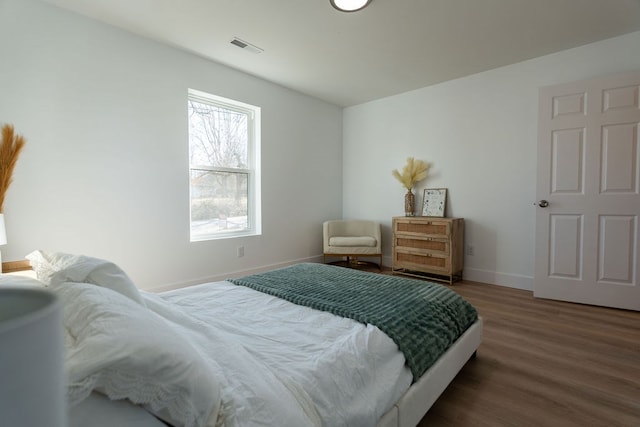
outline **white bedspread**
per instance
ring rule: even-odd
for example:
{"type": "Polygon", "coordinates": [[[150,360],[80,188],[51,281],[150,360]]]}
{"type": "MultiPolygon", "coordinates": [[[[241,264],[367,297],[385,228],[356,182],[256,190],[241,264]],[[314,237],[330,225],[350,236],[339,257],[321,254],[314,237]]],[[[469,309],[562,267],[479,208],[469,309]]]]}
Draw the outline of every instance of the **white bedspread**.
{"type": "Polygon", "coordinates": [[[158,294],[142,293],[146,306],[172,323],[200,351],[205,359],[215,360],[222,385],[222,400],[228,426],[247,426],[332,426],[374,426],[410,386],[412,377],[395,343],[377,328],[297,305],[227,282],[215,282],[158,294]]]}
{"type": "Polygon", "coordinates": [[[85,256],[35,251],[29,257],[40,281],[56,292],[62,302],[66,334],[66,364],[69,380],[68,399],[72,407],[83,404],[92,393],[101,392],[113,399],[128,399],[172,424],[184,426],[222,426],[235,427],[374,426],[411,385],[412,377],[402,354],[392,340],[375,327],[304,307],[228,282],[216,282],[159,294],[139,292],[123,270],[111,262],[85,256]]]}

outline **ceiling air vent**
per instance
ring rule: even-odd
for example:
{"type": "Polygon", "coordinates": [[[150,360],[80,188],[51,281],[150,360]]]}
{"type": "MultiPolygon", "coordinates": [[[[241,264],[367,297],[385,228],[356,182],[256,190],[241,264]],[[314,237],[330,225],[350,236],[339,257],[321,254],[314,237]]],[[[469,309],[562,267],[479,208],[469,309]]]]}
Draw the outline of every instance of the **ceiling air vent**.
{"type": "Polygon", "coordinates": [[[252,44],[242,40],[236,37],[234,37],[230,42],[231,44],[243,49],[249,52],[256,53],[260,53],[264,50],[252,44]]]}

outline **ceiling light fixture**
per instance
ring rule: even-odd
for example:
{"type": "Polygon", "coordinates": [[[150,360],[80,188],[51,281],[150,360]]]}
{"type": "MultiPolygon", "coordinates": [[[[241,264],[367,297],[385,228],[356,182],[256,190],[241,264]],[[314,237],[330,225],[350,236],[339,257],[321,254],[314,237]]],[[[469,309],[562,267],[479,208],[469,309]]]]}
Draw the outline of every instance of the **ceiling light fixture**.
{"type": "Polygon", "coordinates": [[[341,11],[346,12],[354,12],[362,9],[368,5],[372,0],[330,0],[331,5],[335,8],[341,11]]]}

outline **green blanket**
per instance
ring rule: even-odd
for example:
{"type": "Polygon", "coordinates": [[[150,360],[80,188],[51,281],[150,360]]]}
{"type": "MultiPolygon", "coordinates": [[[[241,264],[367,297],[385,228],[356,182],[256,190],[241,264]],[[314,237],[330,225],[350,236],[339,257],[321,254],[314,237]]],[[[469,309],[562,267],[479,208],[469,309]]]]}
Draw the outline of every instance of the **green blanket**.
{"type": "Polygon", "coordinates": [[[363,323],[375,325],[393,339],[405,356],[407,364],[411,370],[415,382],[477,318],[477,310],[454,292],[444,286],[428,282],[371,273],[322,264],[304,263],[271,271],[229,280],[234,284],[248,287],[289,301],[293,303],[325,311],[363,323]]]}

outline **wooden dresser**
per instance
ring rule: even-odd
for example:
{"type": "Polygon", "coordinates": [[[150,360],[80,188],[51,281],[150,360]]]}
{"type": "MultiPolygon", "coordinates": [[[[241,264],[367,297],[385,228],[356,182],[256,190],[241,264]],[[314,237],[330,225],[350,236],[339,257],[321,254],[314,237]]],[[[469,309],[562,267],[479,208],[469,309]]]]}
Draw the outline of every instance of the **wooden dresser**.
{"type": "Polygon", "coordinates": [[[462,279],[463,266],[464,230],[464,218],[414,217],[401,216],[393,218],[392,228],[393,238],[393,252],[392,269],[393,273],[409,275],[444,282],[451,284],[456,281],[462,279]]]}

